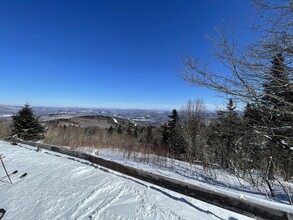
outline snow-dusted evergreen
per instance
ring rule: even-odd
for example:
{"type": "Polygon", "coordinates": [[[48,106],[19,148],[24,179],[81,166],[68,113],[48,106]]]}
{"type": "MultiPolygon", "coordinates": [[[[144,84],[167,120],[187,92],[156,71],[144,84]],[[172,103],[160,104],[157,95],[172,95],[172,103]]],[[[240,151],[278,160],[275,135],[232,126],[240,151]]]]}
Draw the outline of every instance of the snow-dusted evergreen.
{"type": "Polygon", "coordinates": [[[44,136],[44,130],[45,132],[44,126],[40,123],[38,119],[34,114],[32,110],[28,104],[27,104],[20,110],[19,110],[17,114],[12,117],[13,119],[13,127],[12,134],[17,136],[22,139],[27,140],[38,140],[43,138],[44,136]]]}

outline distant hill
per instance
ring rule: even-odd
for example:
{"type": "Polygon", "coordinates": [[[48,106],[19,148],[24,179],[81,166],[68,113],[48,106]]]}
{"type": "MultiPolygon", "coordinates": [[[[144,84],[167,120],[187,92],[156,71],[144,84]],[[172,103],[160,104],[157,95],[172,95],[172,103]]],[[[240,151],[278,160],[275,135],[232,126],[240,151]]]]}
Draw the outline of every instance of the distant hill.
{"type": "MultiPolygon", "coordinates": [[[[108,116],[114,118],[120,118],[126,119],[134,123],[146,125],[160,125],[168,120],[168,115],[170,115],[170,111],[160,110],[152,110],[130,109],[108,109],[88,108],[52,107],[32,106],[34,113],[39,116],[41,121],[47,121],[59,119],[69,119],[74,117],[87,116],[108,116]]],[[[5,118],[9,117],[18,112],[21,108],[21,106],[3,105],[0,104],[0,118],[5,118]]]]}
{"type": "MultiPolygon", "coordinates": [[[[163,110],[153,110],[131,109],[121,109],[89,108],[65,107],[52,107],[32,106],[34,113],[39,116],[41,121],[48,121],[60,119],[67,119],[76,118],[73,120],[80,120],[77,122],[82,124],[81,120],[86,121],[86,124],[90,124],[91,116],[95,119],[92,123],[95,124],[98,118],[102,127],[107,127],[109,123],[113,118],[121,120],[124,119],[129,121],[134,124],[146,125],[152,126],[156,126],[161,125],[169,120],[169,116],[171,113],[171,111],[163,110]],[[102,119],[103,116],[108,116],[108,119],[102,119]]],[[[21,106],[4,105],[0,104],[0,119],[3,118],[7,119],[21,109],[21,106]]],[[[215,117],[215,111],[208,111],[206,116],[210,119],[215,117]]]]}
{"type": "Polygon", "coordinates": [[[11,115],[16,113],[22,108],[19,106],[6,105],[0,104],[0,116],[7,115],[11,115]]]}
{"type": "Polygon", "coordinates": [[[96,115],[94,116],[78,116],[65,119],[65,118],[61,119],[57,119],[46,121],[47,124],[54,124],[58,126],[62,126],[85,127],[96,127],[107,128],[111,127],[116,128],[120,125],[121,127],[126,129],[129,126],[133,127],[137,125],[142,126],[128,120],[116,117],[104,116],[100,115],[96,115]]]}

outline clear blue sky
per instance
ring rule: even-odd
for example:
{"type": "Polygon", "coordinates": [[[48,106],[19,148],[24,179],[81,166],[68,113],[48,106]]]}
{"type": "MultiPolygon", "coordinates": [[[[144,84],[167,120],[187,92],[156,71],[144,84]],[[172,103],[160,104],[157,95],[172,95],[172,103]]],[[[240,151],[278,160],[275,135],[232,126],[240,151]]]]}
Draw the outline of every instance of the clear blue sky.
{"type": "Polygon", "coordinates": [[[248,0],[126,0],[67,0],[0,0],[0,104],[17,104],[22,105],[28,101],[31,105],[97,107],[166,109],[179,108],[189,99],[201,98],[206,103],[219,103],[213,93],[203,88],[190,87],[177,76],[178,71],[182,68],[179,57],[185,55],[187,50],[195,56],[206,57],[211,49],[209,41],[205,39],[205,34],[213,34],[213,29],[224,21],[237,21],[239,25],[245,26],[250,10],[248,0]]]}

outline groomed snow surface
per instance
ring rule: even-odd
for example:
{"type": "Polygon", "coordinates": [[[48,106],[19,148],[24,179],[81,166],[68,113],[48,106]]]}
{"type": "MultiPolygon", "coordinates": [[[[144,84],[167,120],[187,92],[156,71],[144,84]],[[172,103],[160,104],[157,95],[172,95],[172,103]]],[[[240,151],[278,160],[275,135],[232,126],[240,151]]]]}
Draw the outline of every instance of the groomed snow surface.
{"type": "MultiPolygon", "coordinates": [[[[226,219],[230,220],[241,219],[245,220],[250,218],[188,197],[148,183],[127,176],[98,166],[93,166],[89,162],[48,151],[36,152],[34,148],[26,145],[14,146],[9,143],[0,141],[0,153],[9,172],[18,170],[17,174],[11,176],[13,183],[11,186],[7,178],[0,178],[0,207],[5,209],[6,213],[2,220],[37,220],[46,219],[50,220],[57,219],[100,219],[104,220],[113,219],[165,219],[169,220],[174,219],[226,219]],[[17,178],[24,173],[29,173],[22,179],[17,178]]],[[[5,176],[4,168],[0,167],[0,177],[5,176]]]]}
{"type": "MultiPolygon", "coordinates": [[[[270,193],[267,186],[264,182],[257,187],[253,187],[251,183],[241,177],[237,178],[235,175],[228,171],[219,167],[215,167],[212,169],[204,169],[202,165],[198,165],[163,157],[159,157],[154,155],[146,155],[139,153],[123,151],[119,149],[98,149],[84,147],[77,150],[97,155],[102,158],[132,167],[177,180],[208,189],[225,194],[238,199],[249,201],[252,203],[264,205],[270,208],[275,208],[289,213],[293,213],[293,206],[288,204],[288,198],[281,186],[276,181],[272,184],[274,193],[276,197],[274,198],[269,197],[270,193]]],[[[293,189],[293,183],[282,181],[282,183],[290,193],[293,189]]],[[[259,181],[260,176],[257,173],[253,174],[255,181],[259,181]]]]}

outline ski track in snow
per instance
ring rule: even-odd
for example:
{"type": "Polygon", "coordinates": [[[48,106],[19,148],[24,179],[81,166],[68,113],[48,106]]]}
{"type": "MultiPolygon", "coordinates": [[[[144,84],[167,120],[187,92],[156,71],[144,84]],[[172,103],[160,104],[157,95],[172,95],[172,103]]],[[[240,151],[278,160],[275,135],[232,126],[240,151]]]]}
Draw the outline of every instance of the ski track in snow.
{"type": "Polygon", "coordinates": [[[88,195],[85,198],[77,208],[72,217],[75,218],[78,216],[78,218],[82,218],[91,214],[89,213],[94,213],[96,209],[100,208],[100,204],[96,204],[95,205],[96,201],[100,201],[100,198],[105,194],[112,194],[112,192],[116,189],[111,186],[110,184],[110,180],[106,180],[106,182],[101,185],[99,185],[99,187],[93,191],[88,195]],[[85,209],[85,207],[87,212],[84,214],[79,215],[77,214],[83,213],[83,209],[85,209]],[[96,205],[97,207],[94,206],[96,205]]]}
{"type": "MultiPolygon", "coordinates": [[[[36,152],[33,147],[25,146],[13,146],[8,143],[0,141],[0,154],[5,155],[4,162],[9,171],[18,170],[17,176],[27,172],[27,176],[14,184],[5,184],[0,186],[0,208],[4,208],[7,212],[2,220],[48,220],[60,219],[69,220],[73,219],[90,220],[104,219],[108,220],[115,219],[136,220],[140,219],[147,220],[164,219],[173,220],[184,219],[188,220],[201,219],[213,220],[225,219],[229,220],[234,219],[251,219],[242,215],[205,203],[148,183],[127,176],[98,166],[92,166],[87,162],[56,153],[48,152],[50,151],[36,152]]],[[[4,170],[0,167],[0,176],[4,175],[4,170]]]]}
{"type": "Polygon", "coordinates": [[[121,188],[118,193],[113,197],[115,198],[108,199],[104,202],[105,203],[101,205],[103,206],[99,206],[92,214],[94,215],[90,216],[90,219],[100,219],[98,218],[101,213],[105,210],[106,210],[106,208],[116,201],[118,201],[123,192],[121,188]]]}

